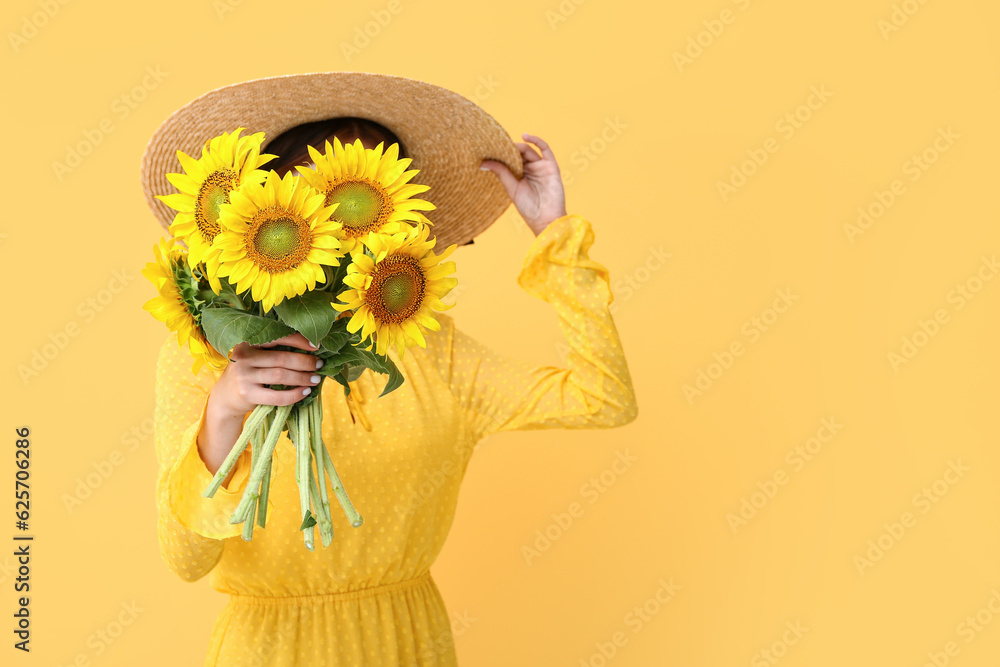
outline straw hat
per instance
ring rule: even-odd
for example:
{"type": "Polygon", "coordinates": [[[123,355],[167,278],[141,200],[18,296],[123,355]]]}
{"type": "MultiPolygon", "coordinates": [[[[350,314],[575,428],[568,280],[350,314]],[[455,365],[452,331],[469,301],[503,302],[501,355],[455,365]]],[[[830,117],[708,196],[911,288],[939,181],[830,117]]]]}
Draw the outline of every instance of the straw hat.
{"type": "Polygon", "coordinates": [[[153,134],[142,158],[141,181],[147,203],[163,227],[168,229],[176,212],[155,197],[177,192],[165,174],[183,171],[175,151],[198,157],[206,140],[239,127],[247,128],[244,135],[264,131],[263,153],[268,142],[286,130],[303,123],[345,116],[356,116],[376,121],[397,134],[418,173],[412,181],[430,186],[430,190],[420,196],[437,206],[428,213],[438,249],[469,241],[492,224],[512,202],[495,174],[479,169],[482,159],[502,161],[518,179],[523,173],[522,158],[514,142],[500,124],[479,106],[453,91],[425,82],[386,74],[336,71],[268,77],[221,87],[199,96],[170,115],[153,134]]]}

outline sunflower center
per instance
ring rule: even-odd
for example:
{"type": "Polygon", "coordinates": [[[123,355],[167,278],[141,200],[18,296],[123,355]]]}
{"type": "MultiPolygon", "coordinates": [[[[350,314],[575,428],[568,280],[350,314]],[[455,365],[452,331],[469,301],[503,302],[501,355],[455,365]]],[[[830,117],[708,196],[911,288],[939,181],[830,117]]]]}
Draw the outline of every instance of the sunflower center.
{"type": "Polygon", "coordinates": [[[311,232],[308,223],[300,216],[279,206],[271,206],[259,210],[249,223],[246,238],[247,257],[262,270],[272,273],[278,273],[293,269],[306,258],[311,248],[311,232]]]}
{"type": "Polygon", "coordinates": [[[373,274],[371,283],[366,293],[366,302],[376,319],[383,322],[399,323],[411,317],[419,308],[423,300],[426,281],[423,269],[415,258],[404,255],[389,255],[378,264],[373,274]]]}
{"type": "Polygon", "coordinates": [[[371,231],[378,231],[387,217],[389,209],[387,196],[381,188],[367,181],[345,181],[334,184],[327,192],[325,205],[339,204],[334,214],[335,219],[339,220],[349,236],[361,236],[371,231]]]}
{"type": "Polygon", "coordinates": [[[212,172],[204,181],[200,187],[196,198],[194,216],[198,228],[205,239],[210,242],[220,230],[218,221],[220,206],[229,201],[228,193],[236,186],[237,176],[235,171],[223,168],[212,172]]]}

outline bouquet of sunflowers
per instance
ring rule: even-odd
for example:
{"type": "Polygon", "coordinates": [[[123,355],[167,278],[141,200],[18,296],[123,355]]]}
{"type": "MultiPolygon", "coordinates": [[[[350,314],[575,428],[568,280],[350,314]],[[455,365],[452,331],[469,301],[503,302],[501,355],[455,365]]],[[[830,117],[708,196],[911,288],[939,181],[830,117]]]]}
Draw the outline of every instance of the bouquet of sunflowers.
{"type": "MultiPolygon", "coordinates": [[[[410,158],[398,159],[398,144],[366,150],[359,139],[351,144],[325,142],[325,154],[308,146],[315,168],[298,166],[283,177],[259,167],[278,156],[260,153],[264,132],[241,137],[242,127],[207,140],[198,159],[176,151],[184,173],[166,174],[179,193],[158,197],[177,212],[169,230],[172,236],[154,245],[154,260],[141,271],[160,293],[143,307],[177,333],[180,345],[188,344],[195,374],[204,365],[223,371],[231,348],[242,342],[260,346],[298,331],[317,348],[322,379],[313,391],[292,406],[258,405],[245,421],[241,435],[202,495],[212,497],[252,439],[251,466],[247,487],[229,522],[244,524],[242,538],[251,540],[255,524],[265,527],[273,449],[284,430],[296,448],[296,480],[299,490],[305,546],[314,549],[314,528],[318,524],[324,548],[333,538],[327,478],[352,527],[363,523],[344,489],[321,435],[323,382],[329,377],[342,385],[350,405],[350,383],[367,368],[389,376],[382,396],[398,388],[404,379],[387,353],[391,345],[401,357],[408,346],[426,346],[421,329],[440,330],[432,311],[450,308],[439,300],[456,286],[454,261],[442,261],[457,247],[453,244],[438,256],[428,235],[431,223],[422,212],[435,209],[433,203],[416,197],[430,187],[410,182],[419,170],[408,170],[410,158]]],[[[302,351],[279,344],[270,349],[302,351]]]]}

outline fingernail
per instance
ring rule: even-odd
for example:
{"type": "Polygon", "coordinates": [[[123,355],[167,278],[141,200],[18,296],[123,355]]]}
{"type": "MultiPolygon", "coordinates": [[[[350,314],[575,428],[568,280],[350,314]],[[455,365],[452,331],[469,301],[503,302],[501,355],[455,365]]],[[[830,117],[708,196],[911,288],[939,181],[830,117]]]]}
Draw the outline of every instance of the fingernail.
{"type": "Polygon", "coordinates": [[[487,167],[482,165],[479,168],[482,170],[489,171],[491,170],[487,167]]]}
{"type": "Polygon", "coordinates": [[[312,342],[307,340],[308,343],[311,348],[316,349],[318,348],[318,346],[313,344],[312,342]]]}
{"type": "Polygon", "coordinates": [[[316,364],[316,368],[317,370],[321,368],[324,364],[325,362],[321,359],[317,359],[316,364]]]}
{"type": "Polygon", "coordinates": [[[304,396],[309,394],[311,392],[311,388],[305,388],[301,391],[304,396]]]}
{"type": "Polygon", "coordinates": [[[321,379],[320,375],[316,374],[311,376],[310,381],[313,383],[318,383],[321,379]]]}

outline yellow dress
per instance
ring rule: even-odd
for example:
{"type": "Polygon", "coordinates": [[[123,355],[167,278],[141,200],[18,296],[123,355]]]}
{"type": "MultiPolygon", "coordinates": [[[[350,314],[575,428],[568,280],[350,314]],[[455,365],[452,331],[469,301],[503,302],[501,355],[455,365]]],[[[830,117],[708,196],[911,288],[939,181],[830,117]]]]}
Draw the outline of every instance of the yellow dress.
{"type": "Polygon", "coordinates": [[[231,596],[212,629],[205,665],[244,665],[380,667],[457,666],[449,615],[429,570],[449,534],[466,465],[477,441],[494,432],[549,428],[613,428],[635,420],[638,409],[624,353],[608,307],[613,299],[607,269],[587,256],[594,237],[589,220],[573,213],[555,220],[533,240],[517,281],[524,290],[554,306],[568,350],[565,367],[529,365],[493,352],[456,328],[450,315],[437,313],[442,330],[425,334],[427,347],[409,347],[401,360],[391,348],[389,354],[406,379],[401,387],[379,399],[388,377],[368,370],[350,385],[358,405],[351,406],[341,386],[331,380],[323,384],[323,438],[350,498],[365,520],[360,528],[351,527],[331,494],[334,541],[324,549],[317,533],[315,552],[303,545],[298,489],[294,480],[294,447],[284,433],[275,448],[266,528],[256,527],[250,542],[241,538],[242,524],[228,523],[249,479],[250,447],[240,456],[233,478],[210,499],[200,495],[213,477],[198,454],[197,441],[209,393],[221,373],[204,367],[194,376],[191,357],[172,332],[160,350],[156,371],[155,443],[159,466],[157,493],[159,545],[166,567],[191,583],[210,573],[211,587],[231,596]]]}

